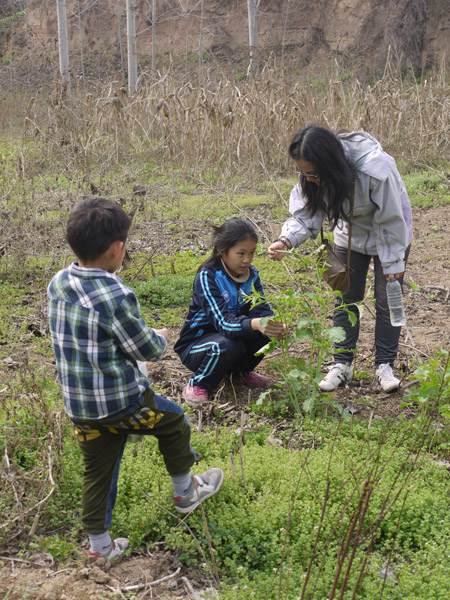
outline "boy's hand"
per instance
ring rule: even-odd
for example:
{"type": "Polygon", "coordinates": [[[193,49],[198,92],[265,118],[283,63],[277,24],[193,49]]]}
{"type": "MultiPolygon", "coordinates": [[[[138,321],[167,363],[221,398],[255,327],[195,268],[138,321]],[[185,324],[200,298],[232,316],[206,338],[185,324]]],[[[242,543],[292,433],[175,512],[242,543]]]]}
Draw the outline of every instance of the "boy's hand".
{"type": "Polygon", "coordinates": [[[155,332],[164,337],[167,342],[169,339],[169,332],[167,328],[162,328],[164,329],[154,329],[155,332]]]}
{"type": "Polygon", "coordinates": [[[263,334],[269,337],[275,337],[276,339],[280,339],[284,337],[286,332],[284,324],[276,322],[272,319],[268,318],[266,325],[262,325],[261,321],[267,318],[258,318],[252,319],[251,324],[252,330],[259,331],[263,334]]]}

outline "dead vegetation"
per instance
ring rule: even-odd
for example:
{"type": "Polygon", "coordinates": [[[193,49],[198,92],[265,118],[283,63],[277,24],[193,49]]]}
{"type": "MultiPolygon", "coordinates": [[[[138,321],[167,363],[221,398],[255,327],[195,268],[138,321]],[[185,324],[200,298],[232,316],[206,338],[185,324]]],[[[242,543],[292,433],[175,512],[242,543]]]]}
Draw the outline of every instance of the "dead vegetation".
{"type": "Polygon", "coordinates": [[[286,147],[293,132],[306,122],[321,122],[333,130],[342,128],[363,129],[370,132],[393,154],[409,165],[423,165],[447,153],[450,143],[450,99],[445,71],[437,71],[418,83],[411,73],[403,76],[389,59],[383,77],[371,85],[367,85],[336,70],[316,80],[288,77],[267,66],[253,82],[237,83],[228,79],[200,83],[181,82],[170,71],[159,79],[142,79],[138,92],[131,96],[117,83],[100,86],[84,95],[78,92],[70,101],[63,90],[55,90],[51,97],[31,99],[26,110],[23,135],[25,140],[33,139],[44,143],[48,158],[65,159],[67,171],[81,170],[85,175],[93,165],[110,165],[139,155],[155,165],[169,164],[196,174],[200,179],[215,165],[224,172],[224,177],[245,173],[257,177],[262,169],[267,173],[282,172],[287,170],[286,147]]]}

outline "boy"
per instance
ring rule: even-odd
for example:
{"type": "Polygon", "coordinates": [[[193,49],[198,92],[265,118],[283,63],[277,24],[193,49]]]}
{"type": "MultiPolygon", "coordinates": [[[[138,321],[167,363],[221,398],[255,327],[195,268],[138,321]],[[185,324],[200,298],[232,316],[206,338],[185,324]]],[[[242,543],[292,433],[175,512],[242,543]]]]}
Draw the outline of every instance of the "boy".
{"type": "Polygon", "coordinates": [[[65,411],[74,423],[84,463],[82,498],[82,524],[90,539],[89,558],[101,558],[110,564],[116,563],[130,544],[126,538],[111,539],[108,531],[116,498],[119,468],[128,434],[153,435],[158,439],[159,447],[172,480],[174,492],[173,499],[177,511],[186,514],[220,490],[224,475],[220,469],[212,468],[200,476],[192,476],[189,471],[195,460],[195,453],[190,445],[190,427],[179,405],[153,393],[150,387],[150,380],[139,371],[137,361],[158,361],[167,351],[168,329],[155,330],[147,326],[141,317],[137,298],[116,274],[123,261],[131,220],[119,206],[104,198],[89,198],[78,204],[70,214],[67,227],[67,240],[78,261],[54,276],[48,288],[50,328],[58,372],[63,391],[65,411]]]}

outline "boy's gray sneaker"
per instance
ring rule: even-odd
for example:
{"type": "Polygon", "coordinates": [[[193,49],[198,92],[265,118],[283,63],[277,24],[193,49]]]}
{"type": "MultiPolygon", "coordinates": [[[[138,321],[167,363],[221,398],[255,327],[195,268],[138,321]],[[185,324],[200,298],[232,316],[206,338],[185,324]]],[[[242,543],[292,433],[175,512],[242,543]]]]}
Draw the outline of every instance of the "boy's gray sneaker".
{"type": "Polygon", "coordinates": [[[329,367],[329,371],[325,378],[319,383],[319,387],[321,391],[325,391],[327,392],[335,390],[338,387],[351,381],[353,377],[353,368],[351,364],[341,363],[336,363],[329,367]]]}
{"type": "Polygon", "coordinates": [[[378,365],[376,372],[376,379],[379,384],[385,393],[390,393],[398,390],[400,386],[400,380],[394,376],[391,365],[388,363],[378,365]]]}
{"type": "Polygon", "coordinates": [[[194,475],[187,495],[183,496],[174,496],[173,500],[175,504],[175,509],[179,512],[185,514],[192,512],[196,508],[205,500],[211,497],[217,493],[221,487],[224,479],[224,474],[222,470],[218,468],[212,468],[200,475],[194,475]]]}
{"type": "Polygon", "coordinates": [[[96,561],[100,559],[109,567],[114,565],[118,563],[122,559],[122,555],[129,546],[129,542],[127,538],[117,538],[111,542],[110,548],[105,552],[92,552],[90,549],[88,552],[88,558],[96,561]]]}

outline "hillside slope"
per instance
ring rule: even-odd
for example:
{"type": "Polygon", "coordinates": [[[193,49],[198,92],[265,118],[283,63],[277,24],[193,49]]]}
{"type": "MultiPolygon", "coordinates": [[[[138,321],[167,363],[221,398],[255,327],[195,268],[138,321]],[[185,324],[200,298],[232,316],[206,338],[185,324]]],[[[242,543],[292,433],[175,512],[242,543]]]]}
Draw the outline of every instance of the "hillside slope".
{"type": "MultiPolygon", "coordinates": [[[[265,60],[271,55],[299,71],[308,66],[315,68],[335,58],[345,67],[356,68],[359,75],[379,73],[385,64],[389,49],[404,66],[416,69],[437,66],[450,57],[450,0],[319,0],[313,3],[302,0],[260,0],[259,39],[261,59],[265,60]]],[[[157,0],[156,5],[156,67],[161,69],[170,59],[187,70],[196,67],[201,44],[205,55],[205,62],[222,65],[231,62],[236,70],[246,71],[248,50],[248,25],[247,4],[246,0],[157,0]]],[[[67,0],[71,55],[71,62],[74,73],[102,76],[103,71],[126,71],[126,25],[125,0],[67,0]]],[[[57,20],[54,0],[29,0],[27,14],[19,12],[23,4],[15,0],[0,0],[0,57],[3,65],[13,65],[19,70],[24,64],[57,67],[57,20]]],[[[139,64],[144,67],[152,62],[152,0],[136,0],[139,64]]]]}

